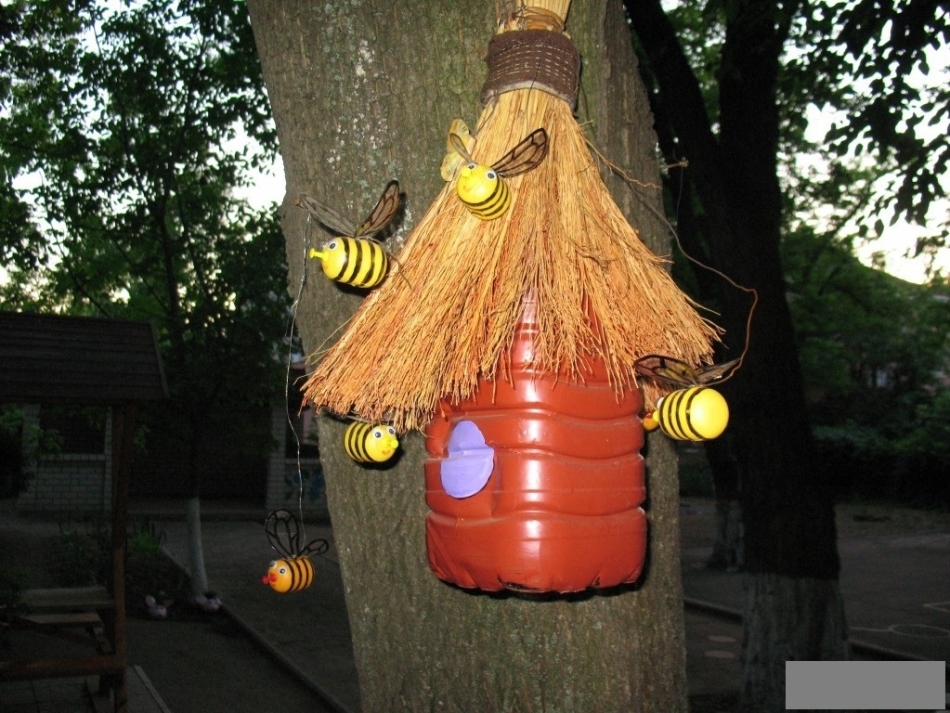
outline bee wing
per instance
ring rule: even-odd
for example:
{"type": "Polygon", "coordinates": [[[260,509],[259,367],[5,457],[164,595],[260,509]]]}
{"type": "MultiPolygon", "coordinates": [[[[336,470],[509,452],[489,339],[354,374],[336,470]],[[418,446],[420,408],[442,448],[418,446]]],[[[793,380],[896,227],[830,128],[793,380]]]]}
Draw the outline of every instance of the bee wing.
{"type": "Polygon", "coordinates": [[[440,174],[445,181],[451,181],[457,174],[463,163],[473,163],[472,159],[466,147],[460,138],[454,134],[450,134],[447,143],[449,147],[440,168],[440,174]]]}
{"type": "Polygon", "coordinates": [[[470,131],[464,121],[460,119],[454,119],[450,127],[446,142],[446,153],[440,168],[440,174],[445,181],[450,181],[454,178],[462,164],[466,162],[470,163],[472,160],[469,150],[473,140],[470,131]]]}
{"type": "Polygon", "coordinates": [[[491,166],[497,174],[503,177],[518,175],[536,168],[546,156],[548,148],[546,129],[538,128],[530,134],[498,161],[491,166]]]}
{"type": "Polygon", "coordinates": [[[638,374],[644,377],[660,380],[676,386],[690,387],[699,383],[696,370],[687,363],[669,356],[659,355],[648,355],[636,361],[634,367],[638,374]]]}
{"type": "Polygon", "coordinates": [[[471,142],[471,137],[466,128],[463,134],[455,131],[450,131],[447,140],[447,148],[456,153],[465,161],[472,162],[473,160],[469,151],[469,146],[471,142]]]}
{"type": "Polygon", "coordinates": [[[299,556],[308,557],[324,554],[329,548],[329,544],[327,540],[323,539],[315,539],[311,541],[300,551],[299,556]]]}
{"type": "Polygon", "coordinates": [[[399,207],[399,186],[397,181],[393,180],[388,184],[376,205],[370,214],[357,228],[352,235],[352,237],[370,236],[386,227],[396,214],[399,207]]]}
{"type": "Polygon", "coordinates": [[[725,380],[729,378],[739,366],[741,359],[737,359],[721,364],[717,364],[701,367],[695,371],[699,384],[707,384],[716,381],[725,380]]]}
{"type": "Polygon", "coordinates": [[[289,511],[284,508],[270,512],[265,522],[265,532],[268,540],[273,549],[283,557],[292,558],[297,556],[299,544],[299,524],[295,516],[289,511]]]}
{"type": "Polygon", "coordinates": [[[333,209],[306,194],[300,194],[296,202],[299,207],[305,208],[313,218],[337,234],[343,236],[352,237],[356,231],[355,225],[333,209]]]}

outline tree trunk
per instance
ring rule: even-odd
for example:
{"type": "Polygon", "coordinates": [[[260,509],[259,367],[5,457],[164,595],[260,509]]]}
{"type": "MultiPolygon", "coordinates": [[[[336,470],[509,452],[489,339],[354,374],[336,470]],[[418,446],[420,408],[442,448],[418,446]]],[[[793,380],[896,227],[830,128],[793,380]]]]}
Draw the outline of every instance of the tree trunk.
{"type": "Polygon", "coordinates": [[[204,557],[200,508],[200,496],[193,495],[186,500],[186,520],[188,536],[188,556],[192,598],[197,597],[206,593],[209,589],[204,557]]]}
{"type": "MultiPolygon", "coordinates": [[[[783,204],[777,174],[779,123],[776,86],[780,55],[795,8],[772,3],[741,1],[730,4],[719,79],[719,137],[714,135],[697,79],[688,65],[659,0],[639,0],[626,3],[659,89],[655,97],[676,136],[679,154],[689,160],[687,175],[702,206],[711,264],[738,283],[757,290],[758,304],[748,329],[751,339],[741,372],[721,389],[731,405],[730,436],[735,453],[744,531],[743,560],[749,577],[745,621],[742,705],[746,711],[784,711],[784,661],[847,658],[848,650],[843,604],[837,584],[839,569],[831,489],[816,477],[814,444],[812,440],[779,251],[783,204]]],[[[726,358],[735,358],[742,352],[750,306],[749,295],[724,284],[721,289],[721,325],[726,329],[726,358]]]]}
{"type": "MultiPolygon", "coordinates": [[[[648,486],[651,548],[646,573],[637,586],[604,594],[538,597],[474,593],[445,585],[428,570],[425,551],[424,448],[418,433],[407,436],[399,463],[383,470],[357,467],[340,448],[344,424],[324,417],[319,426],[328,500],[344,581],[364,711],[686,711],[684,624],[679,567],[677,494],[675,454],[664,439],[651,439],[648,486]]],[[[397,178],[408,197],[394,248],[441,188],[439,173],[449,123],[458,115],[472,125],[480,112],[477,96],[486,72],[482,61],[496,21],[492,2],[351,3],[344,14],[332,4],[282,0],[250,0],[248,4],[278,131],[287,185],[283,221],[293,296],[303,289],[297,320],[306,347],[313,352],[332,339],[359,302],[360,296],[339,288],[303,259],[308,245],[324,241],[323,232],[308,233],[304,212],[292,206],[299,192],[310,193],[358,223],[368,212],[388,179],[397,178]]],[[[644,183],[659,185],[650,116],[619,0],[578,4],[569,16],[568,30],[585,60],[579,105],[600,150],[644,183]]],[[[660,206],[659,192],[649,188],[635,192],[615,179],[615,195],[648,241],[661,248],[664,233],[652,212],[660,206]]]]}

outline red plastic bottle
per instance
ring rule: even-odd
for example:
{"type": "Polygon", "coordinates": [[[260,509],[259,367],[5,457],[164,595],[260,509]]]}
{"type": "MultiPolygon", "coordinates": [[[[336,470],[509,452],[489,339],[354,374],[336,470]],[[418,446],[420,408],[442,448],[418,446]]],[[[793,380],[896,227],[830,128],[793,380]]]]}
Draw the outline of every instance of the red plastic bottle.
{"type": "Polygon", "coordinates": [[[646,550],[646,515],[640,507],[644,500],[643,428],[638,416],[643,400],[635,388],[618,397],[608,380],[603,361],[589,359],[581,383],[538,373],[532,366],[537,329],[532,302],[527,302],[510,351],[510,381],[482,382],[476,397],[454,406],[444,402],[427,430],[426,498],[430,511],[427,518],[427,547],[430,566],[441,579],[465,588],[565,593],[634,582],[641,574],[646,550]]]}

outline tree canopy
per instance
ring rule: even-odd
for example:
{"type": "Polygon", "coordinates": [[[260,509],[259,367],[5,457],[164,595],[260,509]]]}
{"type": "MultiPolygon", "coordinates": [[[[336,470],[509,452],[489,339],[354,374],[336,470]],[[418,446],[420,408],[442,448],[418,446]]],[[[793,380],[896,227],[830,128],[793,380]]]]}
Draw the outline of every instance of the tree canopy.
{"type": "MultiPolygon", "coordinates": [[[[279,393],[278,347],[286,326],[288,304],[281,238],[274,209],[256,210],[239,194],[274,157],[275,138],[246,11],[240,3],[151,0],[122,6],[89,0],[55,0],[51,2],[13,2],[0,6],[0,166],[2,170],[0,251],[7,274],[0,290],[5,308],[55,311],[152,320],[158,328],[176,415],[154,420],[153,426],[175,430],[192,451],[200,447],[201,433],[212,427],[247,427],[243,417],[279,393]]],[[[267,423],[243,441],[258,452],[269,445],[267,423]]]]}

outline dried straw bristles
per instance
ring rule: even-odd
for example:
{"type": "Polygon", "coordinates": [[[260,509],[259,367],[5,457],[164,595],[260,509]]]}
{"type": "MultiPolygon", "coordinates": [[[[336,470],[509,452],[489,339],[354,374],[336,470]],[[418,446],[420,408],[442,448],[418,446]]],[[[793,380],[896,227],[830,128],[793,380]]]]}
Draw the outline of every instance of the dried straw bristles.
{"type": "Polygon", "coordinates": [[[527,294],[535,296],[539,326],[536,367],[562,378],[584,380],[585,356],[603,357],[618,393],[636,386],[632,364],[647,353],[667,354],[696,365],[709,358],[717,330],[698,314],[693,303],[675,285],[659,258],[648,250],[612,200],[567,103],[535,89],[505,93],[484,111],[473,152],[474,160],[491,165],[535,128],[546,128],[550,151],[539,168],[509,179],[513,203],[505,215],[488,223],[473,217],[456,196],[454,181],[446,185],[409,237],[398,259],[406,279],[393,275],[364,301],[343,336],[325,353],[304,387],[306,398],[316,406],[338,414],[355,414],[370,421],[387,420],[400,432],[422,427],[430,420],[440,397],[456,401],[473,396],[480,378],[504,378],[505,360],[527,294]]]}

